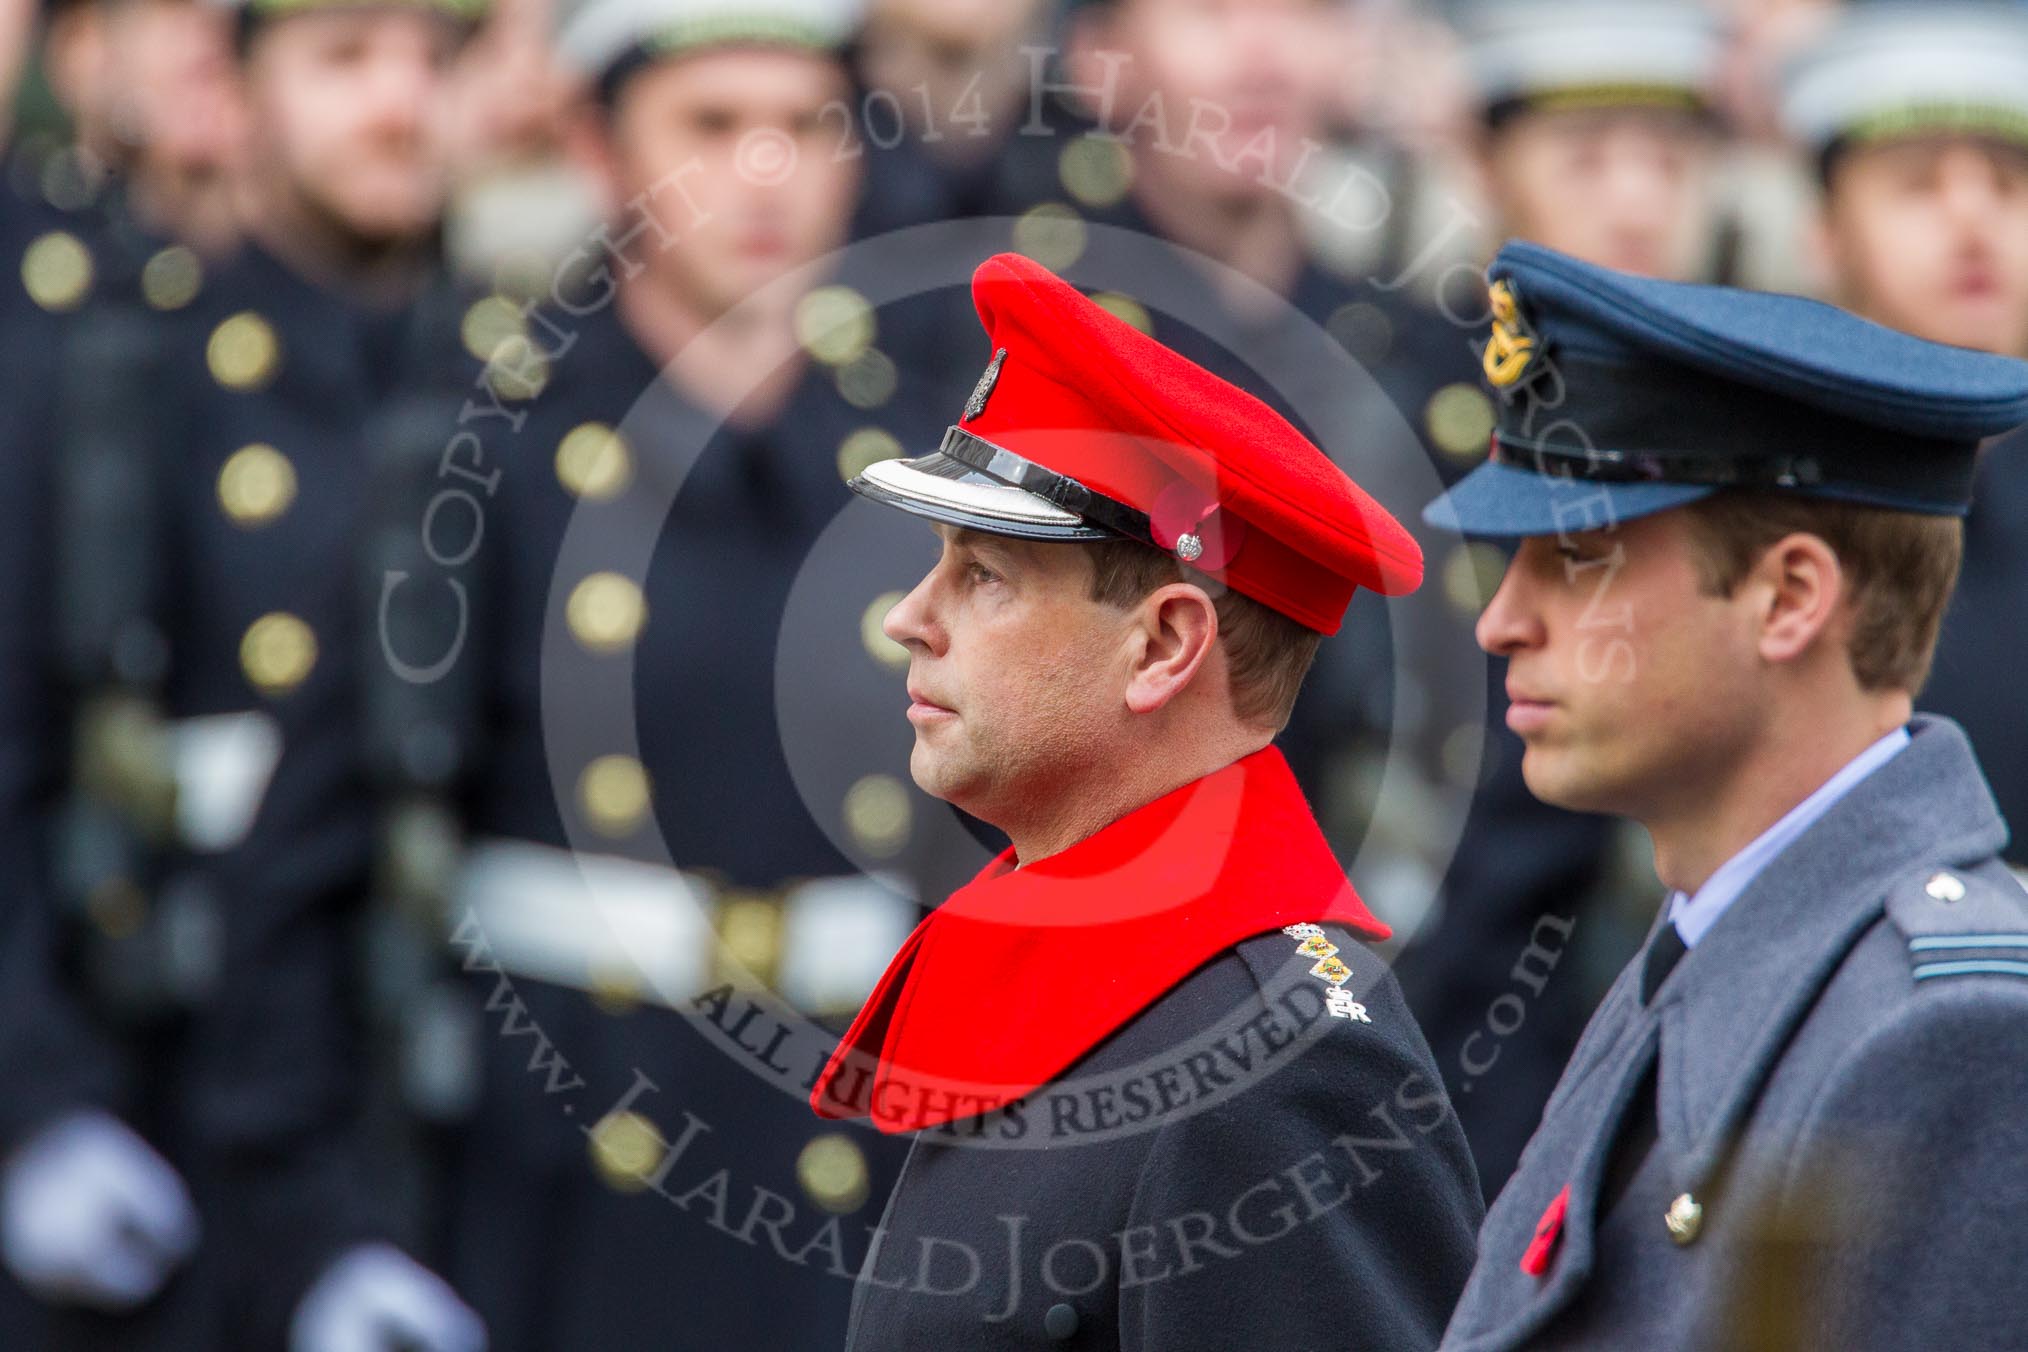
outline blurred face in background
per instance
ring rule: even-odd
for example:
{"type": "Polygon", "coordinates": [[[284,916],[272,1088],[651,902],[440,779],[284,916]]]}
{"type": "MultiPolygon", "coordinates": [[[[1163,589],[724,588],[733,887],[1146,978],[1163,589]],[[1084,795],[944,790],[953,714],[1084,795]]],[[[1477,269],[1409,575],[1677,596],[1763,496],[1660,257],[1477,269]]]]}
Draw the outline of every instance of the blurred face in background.
{"type": "Polygon", "coordinates": [[[1352,39],[1342,9],[1323,0],[1119,0],[1093,9],[1076,34],[1069,60],[1075,84],[1097,86],[1107,81],[1106,53],[1122,54],[1112,111],[1113,129],[1127,135],[1143,176],[1178,182],[1201,194],[1253,196],[1273,192],[1301,157],[1303,138],[1322,139],[1330,109],[1338,105],[1352,39]]]}
{"type": "Polygon", "coordinates": [[[625,226],[636,212],[650,211],[658,224],[628,254],[647,265],[655,284],[707,323],[759,288],[843,245],[858,187],[858,160],[838,155],[842,134],[838,113],[824,114],[825,105],[849,93],[844,68],[831,55],[762,47],[725,47],[656,62],[627,79],[587,150],[612,219],[625,226]]]}
{"type": "Polygon", "coordinates": [[[244,71],[255,172],[298,204],[361,242],[393,245],[431,230],[442,210],[446,189],[450,71],[461,37],[450,21],[412,8],[389,6],[309,10],[264,21],[252,40],[244,71]]]}
{"type": "Polygon", "coordinates": [[[136,203],[160,225],[192,243],[222,249],[232,233],[232,184],[244,161],[246,126],[234,72],[232,17],[226,8],[196,0],[125,0],[108,20],[108,113],[111,132],[122,146],[136,203]]]}
{"type": "Polygon", "coordinates": [[[2028,355],[2028,148],[1962,137],[1903,140],[1845,151],[1833,166],[1821,221],[1821,243],[1837,294],[1844,304],[1873,320],[1930,340],[2016,356],[2028,355]]]}
{"type": "Polygon", "coordinates": [[[79,147],[101,166],[119,168],[129,186],[129,201],[149,225],[208,251],[223,251],[235,235],[234,185],[245,156],[245,123],[235,67],[232,14],[226,7],[201,0],[80,0],[59,9],[49,21],[42,65],[79,147]]]}
{"type": "Polygon", "coordinates": [[[875,0],[858,43],[860,71],[869,88],[890,90],[920,152],[945,163],[973,163],[994,152],[1028,117],[1029,59],[1019,50],[1024,41],[1040,41],[1041,16],[1039,0],[875,0]]]}
{"type": "Polygon", "coordinates": [[[1505,234],[1521,237],[1599,265],[1650,276],[1687,281],[1696,273],[1710,244],[1716,218],[1712,182],[1717,139],[1703,122],[1687,113],[1664,110],[1597,109],[1522,111],[1490,133],[1482,155],[1488,190],[1505,234]]]}

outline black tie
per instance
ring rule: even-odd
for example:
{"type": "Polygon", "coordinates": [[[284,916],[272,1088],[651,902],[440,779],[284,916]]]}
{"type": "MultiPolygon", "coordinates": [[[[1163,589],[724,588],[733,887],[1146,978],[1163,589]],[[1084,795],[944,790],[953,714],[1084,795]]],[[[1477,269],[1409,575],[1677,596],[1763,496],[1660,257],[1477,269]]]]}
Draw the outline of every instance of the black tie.
{"type": "Polygon", "coordinates": [[[1672,920],[1665,921],[1654,939],[1649,945],[1644,958],[1641,988],[1641,1000],[1644,1005],[1651,1004],[1656,991],[1688,950],[1672,920]]]}

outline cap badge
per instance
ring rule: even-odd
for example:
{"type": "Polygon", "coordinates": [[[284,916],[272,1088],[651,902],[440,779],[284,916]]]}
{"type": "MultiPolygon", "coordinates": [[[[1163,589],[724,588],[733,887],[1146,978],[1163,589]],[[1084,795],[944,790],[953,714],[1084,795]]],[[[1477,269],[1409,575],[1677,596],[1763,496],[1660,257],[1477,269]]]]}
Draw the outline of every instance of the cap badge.
{"type": "Polygon", "coordinates": [[[1520,382],[1537,351],[1537,338],[1532,328],[1521,314],[1517,296],[1509,279],[1492,283],[1489,295],[1492,311],[1493,326],[1482,356],[1483,371],[1487,381],[1497,389],[1505,390],[1520,382]]]}
{"type": "Polygon", "coordinates": [[[979,379],[965,405],[961,421],[968,421],[977,417],[983,412],[996,383],[1008,351],[1003,347],[996,350],[989,364],[979,379]]]}

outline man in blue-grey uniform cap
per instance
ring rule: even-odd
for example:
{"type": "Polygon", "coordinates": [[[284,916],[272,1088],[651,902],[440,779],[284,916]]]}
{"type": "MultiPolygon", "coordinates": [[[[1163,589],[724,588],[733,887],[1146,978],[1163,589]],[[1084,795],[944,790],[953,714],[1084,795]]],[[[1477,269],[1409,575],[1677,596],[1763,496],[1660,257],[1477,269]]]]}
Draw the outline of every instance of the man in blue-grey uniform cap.
{"type": "MultiPolygon", "coordinates": [[[[1416,663],[1415,677],[1430,701],[1431,782],[1469,787],[1470,813],[1420,925],[1394,967],[1443,1067],[1489,1198],[1503,1185],[1590,1013],[1643,932],[1656,886],[1621,843],[1629,831],[1598,815],[1567,812],[1530,798],[1519,771],[1520,743],[1505,727],[1504,669],[1493,662],[1416,663]],[[1483,688],[1484,722],[1444,714],[1445,692],[1483,688]],[[1480,760],[1459,773],[1459,748],[1473,748],[1480,760]]],[[[1715,14],[1695,0],[1473,0],[1453,10],[1475,118],[1468,147],[1488,212],[1484,248],[1513,235],[1604,265],[1677,280],[1705,279],[1719,231],[1712,180],[1722,145],[1715,100],[1721,36],[1715,14]]],[[[1432,343],[1401,327],[1411,382],[1402,407],[1416,419],[1446,484],[1484,460],[1493,413],[1466,328],[1484,305],[1477,269],[1458,268],[1432,343]]],[[[1431,552],[1448,605],[1429,608],[1455,652],[1471,652],[1469,634],[1501,559],[1481,542],[1451,541],[1431,552]]]]}
{"type": "Polygon", "coordinates": [[[1956,572],[1977,444],[2028,419],[2028,364],[1925,342],[1811,300],[1633,278],[1518,243],[1495,258],[1485,372],[1503,396],[1492,459],[1428,508],[1431,523],[1520,543],[1477,629],[1482,646],[1509,658],[1510,725],[1524,739],[1526,782],[1545,801],[1624,815],[1646,826],[1669,897],[1647,944],[1606,996],[1481,1234],[1478,1263],[1445,1338],[1446,1348],[2001,1346],[2028,1317],[2017,1217],[2028,1192],[2028,1084],[2015,1042],[2028,1006],[2028,898],[1997,858],[2008,832],[1963,732],[1947,719],[1912,714],[1956,572]]]}
{"type": "MultiPolygon", "coordinates": [[[[1815,235],[1833,297],[1868,318],[1930,340],[2028,358],[2028,9],[2018,5],[1881,3],[1853,9],[1799,56],[1784,78],[1782,110],[1791,138],[1814,162],[1822,195],[1815,235]]],[[[1966,518],[1964,563],[1920,706],[1960,721],[1989,771],[1996,797],[2011,821],[2028,820],[2028,729],[2005,671],[2028,643],[2028,612],[2017,599],[2028,589],[2028,435],[1998,439],[1981,451],[1972,508],[1966,518]]],[[[2016,870],[2028,865],[2028,851],[2018,837],[2005,853],[2016,870]]]]}

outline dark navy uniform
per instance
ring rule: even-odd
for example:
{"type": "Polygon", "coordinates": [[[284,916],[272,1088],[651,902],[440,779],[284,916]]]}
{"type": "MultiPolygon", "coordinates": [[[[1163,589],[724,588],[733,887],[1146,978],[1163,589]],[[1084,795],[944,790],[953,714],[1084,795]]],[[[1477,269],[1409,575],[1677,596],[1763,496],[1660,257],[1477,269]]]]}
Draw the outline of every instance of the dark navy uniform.
{"type": "Polygon", "coordinates": [[[119,1322],[78,1317],[70,1337],[124,1339],[128,1345],[225,1346],[278,1339],[293,1302],[339,1248],[369,1231],[345,1184],[346,1164],[328,1129],[350,1091],[322,1074],[337,1059],[318,1043],[347,1003],[350,957],[341,931],[272,906],[271,875],[291,868],[248,842],[299,691],[313,678],[338,625],[363,488],[362,427],[389,387],[405,316],[361,307],[250,250],[209,275],[181,251],[139,275],[74,317],[48,447],[63,456],[15,464],[35,486],[8,499],[34,514],[33,531],[8,537],[38,551],[36,600],[9,666],[42,695],[42,714],[8,753],[44,776],[29,822],[55,897],[46,924],[11,928],[10,993],[41,1011],[22,1031],[36,1057],[57,1064],[34,1120],[83,1103],[118,1111],[143,1131],[188,1180],[207,1219],[207,1244],[155,1307],[119,1322]],[[168,816],[138,817],[108,798],[107,755],[138,758],[169,792],[154,802],[168,816]],[[66,754],[79,755],[86,778],[60,779],[66,754]],[[91,1053],[64,1049],[88,1036],[91,1053]]]}
{"type": "MultiPolygon", "coordinates": [[[[1958,721],[1978,752],[2003,816],[2011,822],[2028,822],[2028,735],[2005,673],[2014,656],[2028,646],[2028,618],[2019,602],[2024,571],[2028,569],[2028,436],[2018,433],[1999,438],[1982,451],[1972,506],[1966,517],[1964,552],[1957,588],[1945,616],[1929,679],[1918,699],[1919,707],[1958,721]]],[[[2028,846],[2018,832],[2001,854],[2016,869],[2028,868],[2028,846]]]]}
{"type": "MultiPolygon", "coordinates": [[[[467,570],[417,576],[415,597],[445,600],[448,579],[468,589],[470,624],[454,662],[468,686],[475,752],[451,793],[466,845],[446,924],[477,1036],[476,1097],[448,1124],[442,1153],[444,1270],[487,1319],[495,1347],[835,1347],[870,1220],[899,1167],[899,1147],[864,1130],[812,1123],[802,1102],[839,1019],[856,1006],[919,912],[911,879],[926,851],[956,847],[968,870],[980,849],[906,785],[901,682],[877,621],[932,542],[868,542],[842,489],[841,467],[922,434],[907,387],[876,400],[841,392],[840,369],[811,360],[765,426],[728,426],[677,392],[609,306],[578,317],[544,311],[525,331],[552,352],[537,381],[468,390],[463,397],[500,411],[451,462],[484,482],[482,535],[467,570]]],[[[322,795],[293,785],[344,757],[340,747],[283,768],[291,799],[319,810],[322,795]]],[[[393,679],[369,654],[365,685],[393,679]]],[[[419,518],[377,527],[415,532],[419,518]]],[[[418,665],[440,654],[393,653],[418,665]]]]}
{"type": "MultiPolygon", "coordinates": [[[[1360,993],[1371,1024],[1328,1018],[1321,1003],[1290,994],[1308,959],[1296,966],[1291,938],[1278,932],[1244,941],[1188,978],[1062,1077],[1068,1082],[1118,1088],[1117,1104],[1105,1094],[1038,1092],[1018,1112],[917,1132],[900,1184],[879,1228],[886,1239],[861,1277],[849,1348],[1293,1348],[1430,1346],[1448,1316],[1460,1273],[1469,1266],[1478,1205],[1468,1152],[1406,1005],[1390,979],[1360,993]],[[1279,1062],[1241,1093],[1161,1127],[1126,1136],[1109,1129],[1279,1062]],[[1249,1029],[1215,1044],[1207,1035],[1231,1019],[1249,1029]],[[1297,1051],[1288,1044],[1320,1021],[1322,1036],[1297,1051]],[[1001,1148],[979,1147],[974,1132],[1006,1138],[1001,1148]]],[[[1379,959],[1340,926],[1321,927],[1356,970],[1380,970],[1379,959]]]]}
{"type": "MultiPolygon", "coordinates": [[[[60,961],[61,914],[49,878],[45,823],[59,763],[48,728],[57,711],[46,662],[48,553],[45,544],[49,481],[57,435],[65,317],[88,300],[98,260],[78,221],[7,191],[0,214],[0,253],[12,270],[0,309],[0,344],[12,386],[0,412],[0,471],[5,477],[0,573],[11,580],[0,609],[0,708],[6,711],[0,746],[0,872],[7,882],[6,919],[0,926],[0,1063],[9,1067],[0,1149],[9,1153],[66,1110],[114,1101],[121,1081],[120,1057],[66,981],[60,961]]],[[[0,1290],[0,1341],[26,1346],[45,1339],[41,1312],[10,1278],[0,1290]]]]}

